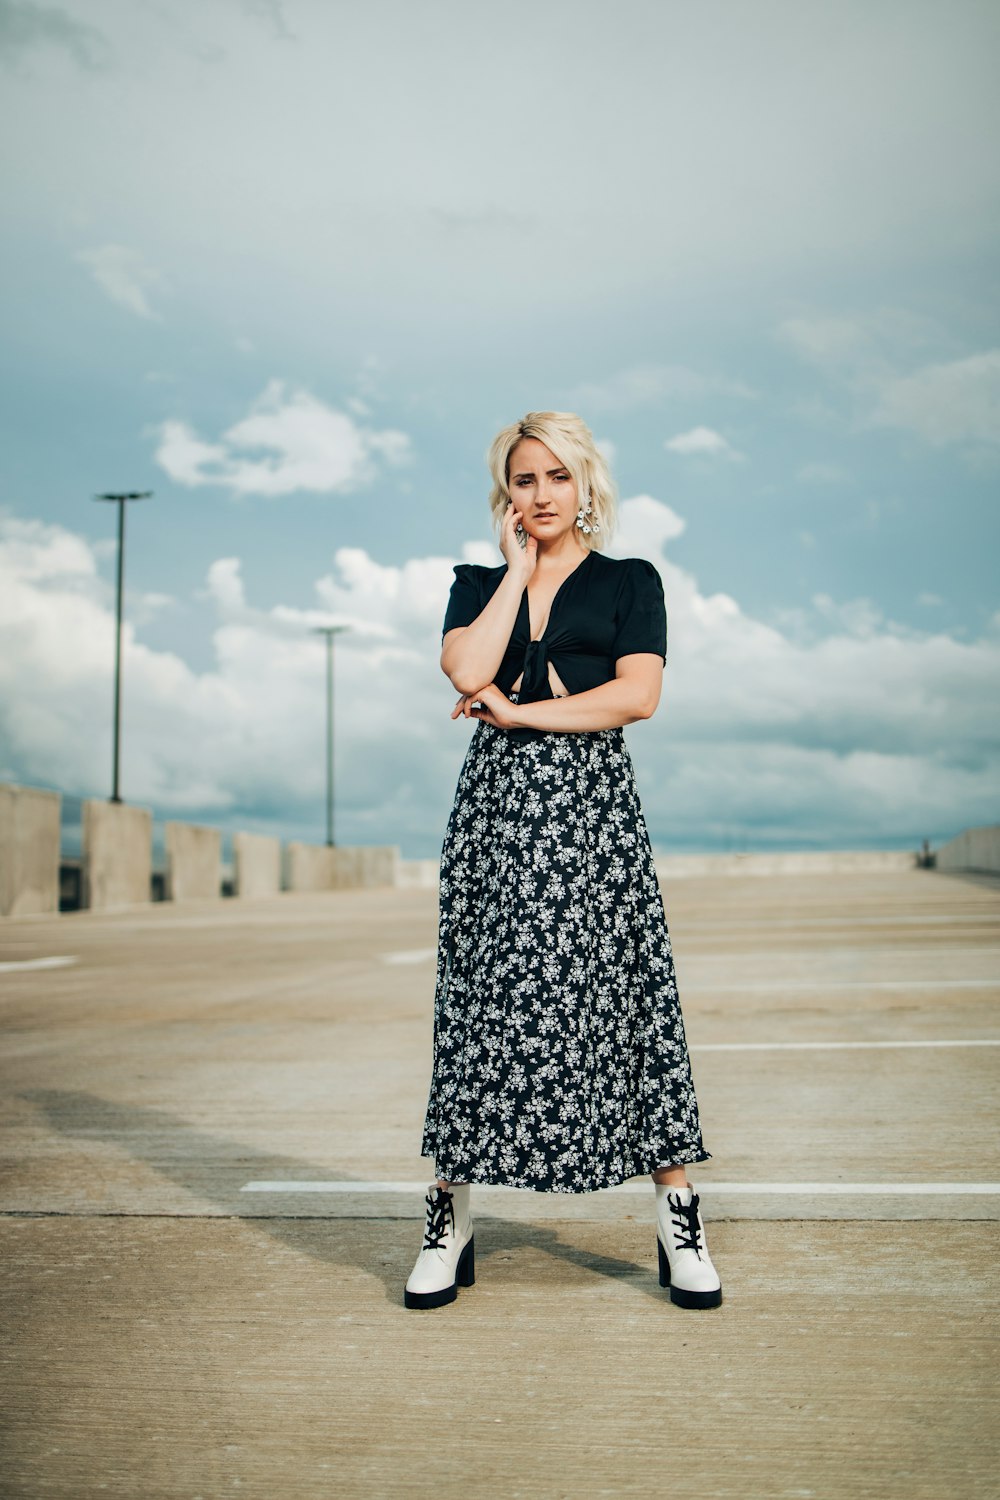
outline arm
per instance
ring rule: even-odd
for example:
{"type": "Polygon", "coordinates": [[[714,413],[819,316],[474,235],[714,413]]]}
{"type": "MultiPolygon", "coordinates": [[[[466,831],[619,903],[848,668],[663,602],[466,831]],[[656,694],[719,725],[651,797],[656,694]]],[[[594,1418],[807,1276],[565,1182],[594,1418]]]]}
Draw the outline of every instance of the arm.
{"type": "Polygon", "coordinates": [[[507,572],[493,596],[476,619],[468,625],[449,630],[443,641],[440,665],[457,691],[463,694],[473,693],[482,683],[492,683],[502,660],[515,625],[524,589],[534,570],[538,542],[529,537],[526,548],[522,549],[513,530],[521,514],[511,503],[506,511],[501,528],[501,550],[507,562],[507,572]]]}
{"type": "Polygon", "coordinates": [[[493,681],[502,660],[517,619],[524,583],[509,570],[494,594],[475,621],[469,625],[450,630],[444,638],[440,661],[441,667],[457,691],[464,694],[473,692],[477,684],[493,681]]]}
{"type": "Polygon", "coordinates": [[[504,729],[524,727],[549,731],[586,732],[619,727],[653,716],[659,701],[664,665],[662,657],[652,653],[636,653],[617,659],[615,679],[584,692],[534,703],[514,704],[493,684],[460,700],[452,715],[478,718],[504,729]],[[473,702],[482,702],[483,708],[472,708],[473,702]]]}

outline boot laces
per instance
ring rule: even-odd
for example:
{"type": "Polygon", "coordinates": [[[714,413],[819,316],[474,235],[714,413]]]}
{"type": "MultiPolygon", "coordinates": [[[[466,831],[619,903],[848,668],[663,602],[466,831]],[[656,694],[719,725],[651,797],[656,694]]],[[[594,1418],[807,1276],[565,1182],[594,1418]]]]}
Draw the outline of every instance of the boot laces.
{"type": "Polygon", "coordinates": [[[691,1202],[685,1206],[678,1196],[668,1195],[668,1205],[671,1211],[674,1226],[673,1237],[676,1249],[692,1249],[700,1260],[702,1248],[700,1242],[701,1228],[698,1217],[699,1199],[697,1194],[692,1194],[691,1202]]]}
{"type": "Polygon", "coordinates": [[[436,1189],[436,1195],[429,1193],[425,1195],[428,1210],[423,1249],[439,1249],[447,1233],[449,1220],[453,1231],[455,1226],[453,1195],[445,1189],[436,1189]]]}

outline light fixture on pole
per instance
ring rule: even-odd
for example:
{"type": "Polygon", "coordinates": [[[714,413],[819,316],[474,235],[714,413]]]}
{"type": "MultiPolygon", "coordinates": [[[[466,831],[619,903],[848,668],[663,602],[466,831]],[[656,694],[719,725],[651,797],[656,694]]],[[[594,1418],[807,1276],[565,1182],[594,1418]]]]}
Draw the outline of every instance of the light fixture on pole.
{"type": "Polygon", "coordinates": [[[125,509],[126,502],[151,498],[153,491],[106,493],[93,496],[94,500],[116,502],[119,508],[118,515],[117,587],[114,706],[113,717],[113,789],[110,801],[116,803],[121,802],[120,789],[121,693],[121,655],[123,600],[125,509]]]}
{"type": "Polygon", "coordinates": [[[326,719],[326,789],[327,847],[334,847],[334,753],[333,730],[333,640],[335,635],[348,629],[348,625],[314,626],[314,633],[326,636],[327,674],[326,719]]]}

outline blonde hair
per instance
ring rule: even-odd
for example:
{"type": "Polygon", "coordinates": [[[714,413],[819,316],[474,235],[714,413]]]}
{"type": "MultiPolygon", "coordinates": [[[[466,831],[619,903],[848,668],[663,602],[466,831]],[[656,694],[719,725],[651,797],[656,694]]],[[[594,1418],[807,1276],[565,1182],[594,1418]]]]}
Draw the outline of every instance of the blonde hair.
{"type": "Polygon", "coordinates": [[[606,461],[597,449],[591,431],[580,417],[571,412],[530,412],[498,433],[488,449],[487,460],[493,479],[489,500],[494,527],[499,531],[507,505],[511,498],[509,486],[510,457],[519,442],[526,438],[534,438],[544,443],[570,473],[574,481],[579,502],[583,506],[589,493],[592,507],[588,522],[596,521],[600,529],[587,534],[580,530],[578,538],[585,548],[600,550],[613,532],[617,515],[617,491],[606,461]]]}

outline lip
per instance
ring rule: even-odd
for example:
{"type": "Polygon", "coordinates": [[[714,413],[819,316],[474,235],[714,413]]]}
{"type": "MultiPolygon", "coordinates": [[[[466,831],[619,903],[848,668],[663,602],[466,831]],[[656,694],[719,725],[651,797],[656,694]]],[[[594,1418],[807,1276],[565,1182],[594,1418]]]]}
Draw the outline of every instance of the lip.
{"type": "Polygon", "coordinates": [[[537,521],[546,520],[555,518],[555,513],[549,512],[544,513],[537,513],[533,519],[537,521]]]}

